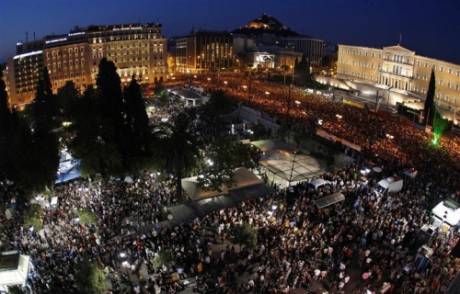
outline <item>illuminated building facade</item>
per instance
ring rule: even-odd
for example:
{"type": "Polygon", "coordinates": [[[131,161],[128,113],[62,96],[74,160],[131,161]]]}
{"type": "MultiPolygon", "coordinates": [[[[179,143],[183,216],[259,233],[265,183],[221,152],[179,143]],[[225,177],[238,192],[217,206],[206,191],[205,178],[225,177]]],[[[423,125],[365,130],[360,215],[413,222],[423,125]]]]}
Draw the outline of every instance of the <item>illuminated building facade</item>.
{"type": "Polygon", "coordinates": [[[60,88],[63,87],[68,80],[72,80],[78,90],[83,91],[88,85],[92,84],[92,78],[90,74],[90,49],[88,43],[84,42],[67,42],[61,43],[49,43],[45,50],[45,64],[48,69],[52,86],[55,91],[60,88]]]}
{"type": "Polygon", "coordinates": [[[325,54],[325,50],[326,44],[323,40],[300,36],[291,36],[282,38],[282,44],[285,48],[296,52],[300,52],[306,56],[309,60],[312,65],[320,65],[325,54]]]}
{"type": "Polygon", "coordinates": [[[227,32],[220,32],[198,31],[200,32],[195,32],[188,36],[176,39],[176,70],[183,73],[190,72],[202,72],[206,71],[232,67],[234,62],[233,45],[233,38],[231,34],[227,32]]]}
{"type": "Polygon", "coordinates": [[[385,85],[391,89],[404,93],[414,93],[424,97],[427,92],[432,69],[434,70],[436,79],[436,104],[443,110],[456,114],[460,105],[460,65],[417,55],[412,51],[398,45],[381,49],[344,45],[339,45],[337,67],[337,74],[339,78],[361,80],[381,85],[385,85]]]}
{"type": "Polygon", "coordinates": [[[35,95],[36,86],[44,64],[42,49],[37,51],[32,51],[27,53],[19,54],[7,60],[7,65],[5,71],[5,76],[7,80],[7,85],[10,103],[12,105],[23,105],[33,99],[35,95]]]}
{"type": "Polygon", "coordinates": [[[121,79],[122,83],[128,83],[133,76],[141,83],[152,83],[156,80],[167,78],[167,59],[166,40],[161,34],[161,24],[129,24],[124,25],[90,26],[86,28],[78,28],[65,35],[46,37],[38,41],[17,44],[17,54],[7,64],[7,70],[5,70],[8,80],[10,99],[12,105],[25,105],[34,97],[38,71],[45,66],[48,68],[52,86],[55,92],[64,85],[67,81],[72,80],[75,84],[77,89],[81,91],[91,84],[95,84],[100,59],[104,57],[114,62],[121,79]],[[27,51],[39,47],[41,50],[27,51]]]}
{"type": "Polygon", "coordinates": [[[281,68],[287,68],[289,72],[292,72],[295,66],[296,62],[297,60],[297,62],[301,60],[303,54],[299,52],[284,50],[280,50],[282,51],[279,51],[276,57],[276,67],[281,68]]]}

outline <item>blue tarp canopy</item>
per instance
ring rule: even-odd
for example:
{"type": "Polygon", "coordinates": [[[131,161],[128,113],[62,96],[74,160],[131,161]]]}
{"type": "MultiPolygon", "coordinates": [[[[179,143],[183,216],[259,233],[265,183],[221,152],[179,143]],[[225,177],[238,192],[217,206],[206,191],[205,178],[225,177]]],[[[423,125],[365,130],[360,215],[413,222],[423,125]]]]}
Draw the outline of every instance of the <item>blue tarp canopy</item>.
{"type": "Polygon", "coordinates": [[[80,169],[80,160],[76,159],[74,159],[66,149],[62,150],[61,151],[60,161],[59,165],[58,172],[57,172],[55,184],[58,184],[73,180],[78,178],[81,176],[80,169]]]}

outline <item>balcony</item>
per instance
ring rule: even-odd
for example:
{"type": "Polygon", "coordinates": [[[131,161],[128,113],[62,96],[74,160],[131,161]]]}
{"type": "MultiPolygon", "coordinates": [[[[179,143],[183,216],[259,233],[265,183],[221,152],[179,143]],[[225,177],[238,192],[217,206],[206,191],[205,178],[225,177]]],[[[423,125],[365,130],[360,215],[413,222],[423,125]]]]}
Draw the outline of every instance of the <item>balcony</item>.
{"type": "Polygon", "coordinates": [[[387,74],[395,76],[400,77],[411,79],[413,79],[413,75],[406,75],[400,74],[390,71],[386,71],[382,69],[381,68],[380,73],[387,74]]]}
{"type": "Polygon", "coordinates": [[[394,59],[389,56],[383,56],[383,60],[389,62],[400,64],[411,65],[409,66],[414,66],[415,64],[414,60],[410,61],[412,60],[401,61],[403,60],[398,60],[394,59]]]}

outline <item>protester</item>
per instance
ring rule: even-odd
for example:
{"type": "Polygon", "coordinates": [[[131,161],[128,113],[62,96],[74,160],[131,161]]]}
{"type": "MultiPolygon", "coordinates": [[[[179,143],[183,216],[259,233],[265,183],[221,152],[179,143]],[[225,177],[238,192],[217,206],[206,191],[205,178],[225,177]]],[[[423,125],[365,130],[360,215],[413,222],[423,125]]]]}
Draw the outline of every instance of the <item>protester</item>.
{"type": "MultiPolygon", "coordinates": [[[[44,230],[37,231],[6,219],[1,213],[0,250],[17,249],[32,257],[33,269],[28,283],[37,293],[63,292],[78,293],[76,264],[86,258],[104,268],[111,293],[178,293],[186,287],[184,280],[191,282],[194,291],[204,293],[288,293],[296,288],[318,293],[404,293],[444,293],[460,267],[459,262],[450,253],[460,235],[453,229],[446,233],[438,229],[420,243],[421,227],[432,222],[428,212],[434,203],[452,195],[459,187],[458,169],[449,156],[456,156],[451,149],[448,155],[419,143],[429,139],[426,134],[414,128],[404,119],[381,113],[369,113],[315,97],[303,99],[295,92],[302,105],[289,110],[289,115],[302,120],[323,119],[322,128],[337,136],[363,146],[364,150],[349,167],[324,173],[321,177],[331,183],[316,190],[307,181],[285,190],[273,186],[273,192],[265,197],[246,201],[234,207],[220,210],[179,225],[172,225],[164,208],[177,204],[173,182],[167,175],[145,172],[133,177],[104,179],[82,179],[57,186],[51,194],[60,200],[57,208],[44,206],[44,230]],[[380,192],[377,182],[385,176],[399,174],[407,166],[416,167],[419,173],[415,179],[405,178],[403,191],[395,193],[380,192]],[[346,201],[321,209],[315,205],[315,200],[336,192],[344,193],[346,201]],[[255,247],[238,240],[236,230],[243,225],[251,227],[257,237],[255,247]],[[383,173],[360,174],[361,167],[374,164],[383,167],[383,173]],[[95,223],[84,223],[78,216],[83,209],[95,215],[95,223]],[[420,251],[421,244],[433,251],[429,256],[420,251]],[[158,256],[171,256],[170,260],[157,264],[158,256]],[[386,137],[387,132],[395,138],[386,137]]],[[[282,94],[272,86],[269,96],[262,91],[257,92],[250,103],[270,113],[282,116],[288,112],[284,101],[266,97],[282,94]]]]}

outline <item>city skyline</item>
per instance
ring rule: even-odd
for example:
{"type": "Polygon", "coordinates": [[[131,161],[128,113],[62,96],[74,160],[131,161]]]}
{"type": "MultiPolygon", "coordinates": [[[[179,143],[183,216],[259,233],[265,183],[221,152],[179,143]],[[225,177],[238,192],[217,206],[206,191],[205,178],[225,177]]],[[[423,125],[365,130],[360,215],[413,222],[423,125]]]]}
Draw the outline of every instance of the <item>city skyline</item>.
{"type": "Polygon", "coordinates": [[[460,28],[460,22],[454,18],[460,9],[460,5],[454,1],[444,1],[440,3],[433,1],[384,1],[386,2],[360,0],[349,2],[334,0],[323,3],[319,1],[262,1],[255,1],[248,3],[238,0],[230,2],[201,0],[192,2],[183,0],[168,1],[164,3],[135,0],[130,2],[132,9],[127,9],[126,4],[119,1],[112,1],[109,7],[105,6],[106,0],[91,1],[83,0],[76,3],[58,0],[52,0],[45,3],[16,3],[12,1],[5,1],[0,4],[0,15],[4,25],[0,29],[3,41],[0,47],[0,62],[13,55],[16,42],[24,40],[27,31],[31,41],[34,31],[37,39],[50,34],[66,33],[75,26],[84,26],[92,24],[124,23],[131,22],[158,22],[162,24],[164,34],[167,38],[188,33],[192,28],[203,29],[233,30],[264,13],[272,15],[289,27],[300,33],[310,35],[337,44],[342,43],[373,47],[378,47],[397,44],[402,33],[402,44],[421,55],[433,57],[447,61],[460,63],[460,57],[457,53],[460,43],[455,37],[460,28]],[[41,21],[45,13],[49,21],[41,21]],[[21,21],[17,23],[17,15],[22,15],[21,21]],[[450,46],[442,46],[449,42],[450,46]]]}

